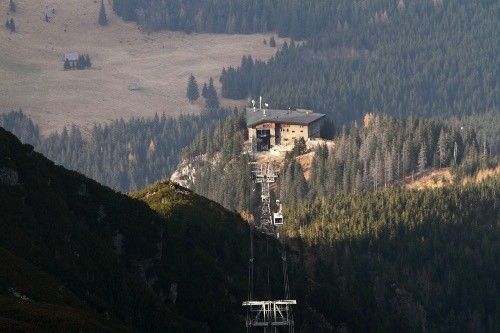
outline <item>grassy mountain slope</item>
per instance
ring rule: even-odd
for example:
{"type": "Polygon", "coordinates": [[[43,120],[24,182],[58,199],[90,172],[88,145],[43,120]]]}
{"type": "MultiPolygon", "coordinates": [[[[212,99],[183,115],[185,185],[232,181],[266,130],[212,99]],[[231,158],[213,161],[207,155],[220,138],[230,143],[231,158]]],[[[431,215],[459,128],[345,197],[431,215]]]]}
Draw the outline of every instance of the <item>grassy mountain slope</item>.
{"type": "Polygon", "coordinates": [[[147,201],[163,214],[158,214],[143,202],[115,192],[75,172],[68,171],[33,151],[31,146],[22,144],[11,134],[0,128],[0,275],[0,330],[41,331],[204,331],[213,330],[226,332],[243,329],[241,301],[246,297],[247,267],[249,234],[246,225],[238,216],[209,201],[170,183],[159,183],[133,195],[147,201]]]}
{"type": "Polygon", "coordinates": [[[2,232],[0,236],[1,264],[0,294],[3,303],[11,305],[0,307],[0,317],[5,327],[30,330],[31,325],[41,330],[65,331],[88,326],[90,331],[113,330],[118,331],[135,329],[146,331],[179,327],[183,322],[175,311],[167,306],[133,273],[138,263],[154,256],[158,249],[151,241],[158,237],[162,221],[146,205],[114,192],[74,172],[70,172],[54,164],[32,150],[30,145],[22,145],[11,133],[0,130],[0,166],[2,178],[0,182],[0,221],[2,232]],[[25,301],[14,294],[27,296],[25,301]]]}
{"type": "Polygon", "coordinates": [[[166,255],[162,262],[162,268],[158,275],[161,280],[172,281],[170,297],[176,299],[175,304],[181,312],[194,314],[199,321],[213,324],[209,325],[217,331],[230,331],[244,328],[238,320],[242,314],[241,302],[246,294],[248,247],[248,228],[242,223],[235,223],[238,215],[226,211],[220,206],[171,183],[157,183],[141,191],[132,194],[133,197],[145,201],[168,220],[173,222],[166,225],[165,233],[167,240],[163,250],[166,255]]]}

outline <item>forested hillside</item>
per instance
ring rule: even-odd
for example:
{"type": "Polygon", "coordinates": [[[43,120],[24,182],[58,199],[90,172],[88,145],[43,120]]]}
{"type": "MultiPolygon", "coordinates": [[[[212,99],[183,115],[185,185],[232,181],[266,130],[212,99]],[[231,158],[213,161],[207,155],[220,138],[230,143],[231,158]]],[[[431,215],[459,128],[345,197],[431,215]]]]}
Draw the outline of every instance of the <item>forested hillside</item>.
{"type": "Polygon", "coordinates": [[[177,30],[188,32],[242,33],[270,32],[275,31],[281,36],[290,36],[295,39],[301,39],[332,28],[349,20],[354,24],[360,23],[363,19],[363,14],[382,9],[390,1],[370,1],[363,4],[354,4],[350,1],[343,0],[339,1],[322,0],[314,1],[292,0],[198,0],[189,1],[173,0],[168,1],[152,0],[113,0],[113,9],[115,13],[127,20],[135,20],[143,27],[149,30],[158,30],[162,29],[177,30]]]}
{"type": "Polygon", "coordinates": [[[157,266],[154,259],[158,251],[156,244],[160,241],[164,222],[144,204],[114,192],[79,174],[65,170],[55,165],[33,150],[32,146],[22,144],[11,134],[0,128],[0,257],[0,331],[35,331],[39,332],[58,331],[145,331],[177,329],[185,324],[192,327],[193,323],[182,318],[171,305],[165,304],[137,275],[142,264],[150,258],[151,267],[157,266]]]}
{"type": "Polygon", "coordinates": [[[20,110],[0,115],[0,125],[16,134],[22,141],[33,145],[36,150],[44,154],[55,162],[69,169],[78,171],[116,190],[125,191],[133,191],[144,187],[158,180],[169,178],[179,161],[179,153],[187,145],[202,131],[207,129],[234,111],[221,109],[205,110],[201,115],[182,115],[176,118],[163,115],[147,119],[141,118],[134,118],[127,120],[120,119],[106,125],[95,124],[89,136],[82,134],[79,128],[74,126],[59,133],[53,133],[47,138],[40,138],[38,127],[20,110]]]}
{"type": "MultiPolygon", "coordinates": [[[[418,178],[419,164],[428,158],[425,171],[436,167],[451,167],[457,175],[464,175],[483,165],[473,131],[468,132],[427,120],[398,120],[386,116],[378,117],[368,116],[366,126],[344,130],[334,141],[333,150],[320,146],[313,162],[310,181],[306,181],[302,170],[291,153],[279,180],[281,191],[273,194],[284,202],[285,230],[292,248],[299,252],[298,265],[291,275],[292,294],[299,302],[296,311],[301,321],[296,330],[307,332],[344,330],[356,332],[376,331],[391,332],[448,331],[468,331],[495,332],[500,326],[498,294],[500,277],[498,267],[500,248],[500,179],[497,175],[483,183],[465,186],[449,184],[442,189],[418,191],[395,186],[405,174],[396,175],[394,162],[400,159],[400,173],[405,165],[410,166],[418,178]],[[351,183],[349,167],[362,168],[368,165],[381,167],[380,173],[366,172],[368,187],[357,188],[351,183]],[[410,150],[407,162],[402,162],[402,151],[410,150]],[[426,155],[422,154],[422,144],[427,141],[426,155]],[[455,141],[460,149],[454,154],[455,141]],[[378,185],[374,187],[374,180],[379,176],[378,185]],[[389,175],[396,177],[385,183],[389,175]],[[391,155],[396,146],[398,153],[391,155]],[[384,150],[389,156],[381,155],[384,150]]],[[[245,211],[256,207],[260,198],[250,179],[250,155],[235,155],[230,152],[240,152],[242,148],[235,145],[236,138],[245,136],[244,127],[238,126],[239,118],[235,116],[217,126],[213,132],[203,133],[182,154],[195,170],[193,188],[233,209],[245,211]]]]}
{"type": "MultiPolygon", "coordinates": [[[[214,203],[170,182],[159,182],[129,197],[115,192],[82,175],[55,165],[38,153],[28,144],[23,145],[11,134],[0,127],[0,332],[244,332],[243,314],[241,303],[247,295],[247,264],[249,256],[249,229],[239,216],[214,203]]],[[[262,235],[254,235],[255,256],[263,256],[267,250],[279,253],[280,245],[276,242],[266,242],[262,235]]],[[[256,288],[264,283],[264,269],[256,277],[256,288]]],[[[280,276],[280,268],[270,269],[271,274],[280,276]]],[[[278,265],[282,259],[278,256],[276,260],[278,265]]]]}
{"type": "MultiPolygon", "coordinates": [[[[344,1],[173,1],[115,0],[115,10],[125,16],[148,11],[160,21],[164,18],[177,22],[190,22],[190,15],[201,16],[203,20],[227,13],[243,16],[234,22],[243,22],[245,18],[265,16],[278,27],[287,24],[278,22],[278,17],[292,25],[301,20],[299,31],[307,31],[308,41],[302,45],[287,44],[267,64],[245,55],[239,68],[223,68],[221,76],[222,94],[228,98],[263,97],[273,107],[304,107],[328,114],[336,127],[349,126],[353,120],[360,122],[366,113],[385,114],[400,118],[437,118],[458,129],[463,127],[468,133],[472,127],[476,130],[477,151],[482,152],[487,137],[489,153],[500,153],[499,110],[500,84],[498,16],[500,5],[497,1],[366,1],[362,2],[344,1]],[[314,22],[318,27],[304,29],[314,22]]],[[[220,115],[183,116],[178,119],[163,116],[147,119],[118,120],[107,126],[97,125],[89,135],[80,133],[79,128],[72,128],[41,141],[35,129],[9,127],[10,120],[3,117],[4,126],[26,140],[55,161],[83,173],[116,189],[127,191],[138,189],[158,179],[170,176],[178,161],[178,153],[195,135],[213,125],[212,120],[222,119],[220,115]]],[[[276,30],[283,35],[294,35],[286,29],[276,30]]],[[[436,160],[434,156],[427,155],[427,163],[436,160]]],[[[355,174],[348,176],[351,184],[355,183],[355,174]]],[[[371,169],[369,163],[366,168],[356,168],[362,172],[371,169]]],[[[435,140],[424,144],[434,146],[435,140]]]]}
{"type": "Polygon", "coordinates": [[[498,176],[478,185],[454,186],[425,191],[389,189],[368,195],[347,194],[323,197],[286,207],[284,214],[287,233],[300,239],[304,251],[309,288],[301,301],[320,311],[336,328],[341,322],[352,332],[380,331],[387,332],[497,332],[500,328],[500,304],[498,300],[500,287],[500,177],[498,176]]]}
{"type": "Polygon", "coordinates": [[[243,143],[247,136],[245,119],[243,114],[231,116],[211,129],[204,131],[197,136],[190,145],[184,148],[181,154],[182,165],[194,171],[190,188],[197,193],[220,203],[226,208],[238,211],[251,210],[255,196],[251,193],[252,184],[250,176],[252,168],[249,164],[253,158],[244,152],[243,143]]]}
{"type": "MultiPolygon", "coordinates": [[[[349,128],[345,127],[336,135],[329,148],[325,145],[320,145],[315,148],[310,170],[310,178],[306,180],[302,166],[296,158],[300,153],[297,149],[289,153],[282,167],[279,190],[277,197],[287,204],[293,205],[306,198],[312,200],[319,196],[335,196],[339,194],[352,192],[367,193],[388,187],[401,185],[434,169],[451,168],[456,182],[465,176],[473,175],[481,169],[498,166],[498,156],[492,153],[492,143],[484,136],[479,137],[473,128],[458,128],[434,121],[410,118],[406,120],[399,120],[389,116],[378,116],[367,113],[361,126],[354,124],[349,128]]],[[[181,153],[182,165],[194,171],[191,187],[194,191],[236,211],[252,210],[255,198],[250,192],[253,187],[250,177],[252,156],[246,153],[243,147],[243,140],[247,136],[245,122],[242,114],[230,117],[210,130],[202,132],[181,153]]]]}
{"type": "MultiPolygon", "coordinates": [[[[284,206],[284,227],[280,232],[288,247],[291,297],[298,302],[294,308],[295,332],[500,332],[500,177],[498,173],[479,183],[463,184],[460,179],[481,169],[498,166],[500,150],[500,56],[500,1],[396,0],[351,1],[342,0],[113,0],[113,10],[125,20],[134,20],[147,31],[166,29],[189,32],[244,33],[264,32],[292,38],[267,63],[244,56],[240,68],[224,67],[220,77],[223,97],[237,99],[262,97],[274,108],[310,108],[327,114],[337,128],[330,146],[316,146],[307,179],[297,156],[306,150],[303,140],[285,158],[278,183],[271,186],[272,203],[279,198],[284,206]],[[410,190],[400,185],[438,168],[448,168],[455,178],[440,189],[410,190]]],[[[22,141],[0,127],[0,331],[153,332],[245,332],[242,302],[248,298],[250,234],[254,236],[255,298],[282,298],[281,244],[250,228],[261,200],[258,187],[252,183],[250,162],[255,158],[243,147],[247,134],[244,116],[238,110],[211,109],[193,116],[118,119],[107,125],[96,124],[89,134],[74,126],[43,139],[38,128],[21,110],[0,115],[0,126],[13,131],[22,141]],[[194,193],[170,181],[154,182],[169,177],[180,161],[189,170],[194,193]],[[126,196],[115,191],[138,191],[126,196]]]]}
{"type": "MultiPolygon", "coordinates": [[[[146,201],[157,213],[138,201],[112,191],[81,175],[56,166],[3,130],[0,130],[0,267],[0,330],[79,331],[183,331],[187,332],[209,330],[231,332],[244,330],[242,300],[246,299],[249,229],[236,215],[170,182],[159,183],[133,194],[134,198],[146,201]]],[[[292,297],[299,302],[294,310],[297,332],[336,331],[464,331],[497,332],[500,328],[499,280],[500,226],[500,179],[497,175],[479,184],[452,185],[436,190],[416,191],[390,188],[367,195],[346,193],[300,201],[284,209],[287,243],[291,245],[290,278],[292,297]]],[[[273,241],[266,244],[265,237],[255,233],[255,256],[261,265],[267,253],[275,253],[278,260],[270,265],[273,297],[280,297],[280,245],[273,241]]],[[[255,291],[266,290],[267,270],[262,267],[256,271],[255,291]]]]}
{"type": "Polygon", "coordinates": [[[345,129],[334,139],[334,149],[329,149],[325,146],[318,146],[312,162],[310,180],[303,186],[304,181],[295,169],[301,167],[295,159],[285,166],[284,175],[281,181],[281,199],[294,204],[306,196],[310,199],[325,195],[332,196],[344,192],[367,193],[390,186],[403,184],[417,178],[433,169],[450,168],[457,183],[465,176],[473,175],[481,169],[495,167],[498,163],[498,157],[491,154],[491,144],[486,137],[479,138],[472,128],[457,128],[433,121],[410,118],[406,120],[397,120],[391,117],[366,115],[364,127],[352,126],[349,130],[345,129]]]}
{"type": "Polygon", "coordinates": [[[461,116],[489,113],[498,117],[500,60],[498,16],[500,12],[500,3],[495,1],[377,1],[349,2],[350,11],[344,13],[338,24],[325,29],[323,33],[311,36],[304,45],[298,46],[294,44],[286,46],[267,62],[255,61],[249,57],[244,57],[240,68],[224,68],[221,75],[223,97],[236,99],[263,96],[268,103],[276,108],[303,107],[328,114],[337,124],[348,124],[353,120],[360,120],[365,113],[371,112],[388,114],[398,117],[416,116],[421,118],[461,116]]]}
{"type": "Polygon", "coordinates": [[[212,0],[180,1],[140,0],[114,0],[114,11],[126,19],[135,20],[148,30],[163,29],[204,32],[229,33],[268,32],[290,37],[295,40],[308,40],[302,47],[287,46],[267,63],[245,59],[240,67],[223,69],[221,76],[224,97],[237,99],[262,96],[274,107],[303,107],[326,113],[339,124],[346,124],[368,112],[379,112],[396,116],[437,117],[461,116],[488,113],[497,115],[500,95],[499,76],[500,46],[498,20],[500,9],[499,1],[385,0],[368,1],[326,0],[314,1],[292,0],[265,1],[261,0],[216,1],[212,0]]]}

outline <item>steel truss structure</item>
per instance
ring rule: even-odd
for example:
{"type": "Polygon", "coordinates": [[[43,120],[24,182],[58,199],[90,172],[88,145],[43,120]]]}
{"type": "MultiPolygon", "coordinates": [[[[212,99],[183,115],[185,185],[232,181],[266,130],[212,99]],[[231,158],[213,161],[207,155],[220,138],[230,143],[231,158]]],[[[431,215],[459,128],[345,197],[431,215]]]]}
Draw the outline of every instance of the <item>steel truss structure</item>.
{"type": "Polygon", "coordinates": [[[270,184],[275,183],[279,176],[274,170],[272,163],[268,162],[262,163],[254,162],[255,167],[253,171],[252,177],[255,184],[260,184],[261,190],[261,209],[259,222],[258,229],[266,234],[276,236],[276,232],[275,228],[273,224],[273,217],[271,213],[270,202],[271,204],[270,189],[270,184]]]}
{"type": "MultiPolygon", "coordinates": [[[[290,296],[287,272],[287,267],[285,245],[283,239],[283,251],[282,255],[285,300],[253,300],[253,236],[251,236],[251,257],[249,263],[249,286],[248,301],[244,301],[242,305],[247,308],[247,313],[246,326],[248,332],[254,328],[263,329],[265,333],[278,332],[279,328],[288,328],[288,332],[294,332],[294,325],[292,309],[291,305],[297,304],[296,300],[290,300],[290,296]]],[[[260,218],[257,227],[258,230],[270,236],[278,238],[277,227],[283,226],[283,216],[281,210],[281,205],[278,213],[272,214],[271,207],[270,184],[275,183],[279,177],[271,162],[254,162],[254,168],[252,175],[255,184],[260,184],[261,190],[261,205],[260,218]]],[[[269,267],[268,269],[268,285],[269,283],[269,267]]]]}
{"type": "Polygon", "coordinates": [[[291,305],[297,304],[295,300],[280,300],[272,301],[249,301],[243,302],[243,306],[249,307],[250,315],[247,319],[246,326],[249,327],[262,327],[293,326],[293,318],[291,315],[291,305]]]}

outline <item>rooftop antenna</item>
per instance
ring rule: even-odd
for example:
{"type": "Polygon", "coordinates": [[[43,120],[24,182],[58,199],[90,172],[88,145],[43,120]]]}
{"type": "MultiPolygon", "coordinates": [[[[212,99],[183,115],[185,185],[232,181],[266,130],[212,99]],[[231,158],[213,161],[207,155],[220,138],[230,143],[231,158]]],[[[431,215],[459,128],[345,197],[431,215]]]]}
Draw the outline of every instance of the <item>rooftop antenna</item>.
{"type": "Polygon", "coordinates": [[[262,109],[262,96],[260,96],[259,99],[259,109],[262,109]]]}

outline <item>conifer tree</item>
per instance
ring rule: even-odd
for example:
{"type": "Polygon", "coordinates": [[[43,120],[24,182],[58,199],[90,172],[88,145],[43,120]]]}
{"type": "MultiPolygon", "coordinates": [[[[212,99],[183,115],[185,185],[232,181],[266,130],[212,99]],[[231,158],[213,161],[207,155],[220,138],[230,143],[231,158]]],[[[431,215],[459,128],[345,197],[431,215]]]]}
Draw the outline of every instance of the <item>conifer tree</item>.
{"type": "Polygon", "coordinates": [[[442,167],[448,164],[449,152],[448,154],[449,149],[449,145],[448,138],[447,134],[444,129],[441,129],[440,135],[438,141],[438,149],[439,163],[439,167],[442,167]]]}
{"type": "Polygon", "coordinates": [[[197,82],[193,74],[191,74],[188,80],[187,90],[186,95],[190,103],[192,103],[198,99],[199,97],[199,90],[197,82]]]}
{"type": "Polygon", "coordinates": [[[106,13],[105,8],[103,1],[104,0],[101,0],[101,5],[99,13],[98,22],[101,26],[106,26],[108,22],[106,13]]]}
{"type": "Polygon", "coordinates": [[[409,140],[407,140],[403,142],[402,153],[401,151],[402,157],[402,174],[403,176],[411,172],[412,171],[411,154],[411,144],[409,140]]]}
{"type": "Polygon", "coordinates": [[[84,69],[85,68],[84,63],[85,65],[85,60],[83,55],[79,55],[78,58],[76,68],[80,70],[84,69]]]}
{"type": "Polygon", "coordinates": [[[9,29],[10,29],[10,23],[9,19],[7,19],[5,25],[6,28],[9,29]]]}
{"type": "Polygon", "coordinates": [[[209,83],[207,90],[206,102],[205,106],[208,108],[218,108],[220,104],[218,98],[214,85],[212,76],[211,78],[210,76],[209,83]]]}
{"type": "Polygon", "coordinates": [[[427,149],[425,143],[426,142],[422,143],[420,151],[418,157],[418,171],[421,172],[424,170],[427,165],[427,149]]]}
{"type": "Polygon", "coordinates": [[[16,5],[13,0],[10,0],[9,2],[9,6],[10,12],[16,12],[16,5]]]}
{"type": "Polygon", "coordinates": [[[85,59],[85,67],[90,68],[92,64],[90,58],[88,54],[86,54],[85,59]]]}
{"type": "Polygon", "coordinates": [[[269,43],[270,47],[276,47],[276,42],[274,36],[271,36],[269,43]]]}
{"type": "Polygon", "coordinates": [[[287,152],[287,153],[285,157],[286,160],[290,160],[298,156],[305,154],[307,147],[305,140],[302,136],[298,140],[294,138],[294,146],[291,152],[287,152]]]}
{"type": "Polygon", "coordinates": [[[69,61],[70,60],[66,58],[64,62],[64,70],[69,70],[71,69],[71,65],[69,61]]]}
{"type": "Polygon", "coordinates": [[[207,94],[208,90],[206,82],[205,82],[202,89],[202,97],[207,98],[207,94]]]}
{"type": "Polygon", "coordinates": [[[11,32],[15,32],[16,30],[15,22],[14,22],[13,18],[10,19],[9,28],[11,32]]]}

